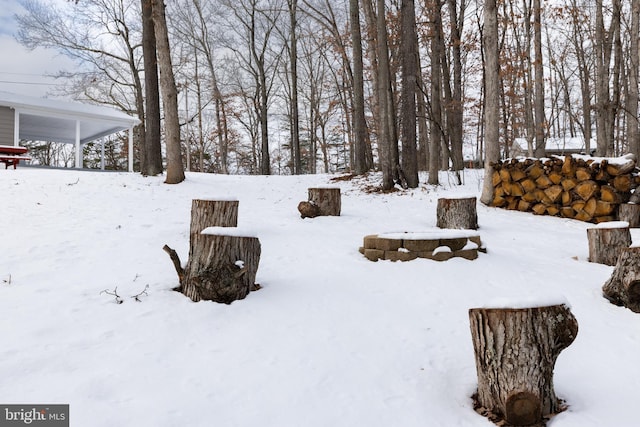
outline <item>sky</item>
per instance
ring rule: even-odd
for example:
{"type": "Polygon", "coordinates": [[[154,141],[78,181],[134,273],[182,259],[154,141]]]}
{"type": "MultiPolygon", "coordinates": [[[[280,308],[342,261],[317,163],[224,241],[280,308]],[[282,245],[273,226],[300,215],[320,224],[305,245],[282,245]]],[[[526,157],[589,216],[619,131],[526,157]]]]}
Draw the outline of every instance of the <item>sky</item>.
{"type": "Polygon", "coordinates": [[[0,91],[4,91],[39,97],[45,97],[49,91],[55,87],[55,79],[46,76],[61,70],[70,65],[71,61],[51,50],[45,49],[36,49],[31,51],[23,47],[16,41],[14,36],[18,29],[15,15],[24,12],[19,0],[2,0],[2,6],[0,10],[0,53],[3,59],[0,63],[0,91]]]}

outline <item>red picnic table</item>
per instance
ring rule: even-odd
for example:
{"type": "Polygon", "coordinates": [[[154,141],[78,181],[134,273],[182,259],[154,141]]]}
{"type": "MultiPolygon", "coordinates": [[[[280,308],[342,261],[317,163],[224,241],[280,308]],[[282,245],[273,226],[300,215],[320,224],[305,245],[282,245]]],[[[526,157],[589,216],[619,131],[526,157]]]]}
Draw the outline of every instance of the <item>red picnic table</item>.
{"type": "Polygon", "coordinates": [[[31,158],[23,155],[29,150],[27,148],[19,146],[0,145],[0,163],[5,163],[5,169],[12,165],[15,170],[20,160],[31,160],[31,158]]]}

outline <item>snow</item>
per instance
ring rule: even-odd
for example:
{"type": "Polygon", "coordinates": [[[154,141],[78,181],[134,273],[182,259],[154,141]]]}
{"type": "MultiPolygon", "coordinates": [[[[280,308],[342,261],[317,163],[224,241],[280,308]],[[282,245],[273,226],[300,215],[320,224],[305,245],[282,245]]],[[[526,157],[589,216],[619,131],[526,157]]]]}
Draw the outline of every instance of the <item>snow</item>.
{"type": "Polygon", "coordinates": [[[259,237],[258,233],[255,229],[251,229],[240,227],[224,227],[216,226],[214,227],[208,227],[201,231],[201,234],[216,235],[220,236],[241,237],[259,237]]]}
{"type": "Polygon", "coordinates": [[[604,228],[608,229],[619,228],[628,228],[630,224],[626,221],[610,221],[608,222],[604,222],[597,224],[590,228],[604,228]]]}
{"type": "MultiPolygon", "coordinates": [[[[536,304],[565,299],[580,324],[577,339],[557,359],[554,379],[555,391],[570,407],[550,421],[549,427],[637,426],[636,399],[640,375],[638,314],[609,304],[600,291],[614,268],[588,262],[587,223],[478,206],[479,233],[488,251],[473,261],[457,258],[439,262],[421,258],[408,262],[370,262],[357,251],[365,235],[394,230],[420,231],[435,228],[437,199],[472,193],[479,197],[482,171],[465,170],[465,187],[455,187],[444,173],[439,187],[422,185],[416,190],[374,195],[359,190],[374,178],[338,182],[342,195],[342,216],[301,219],[296,207],[309,188],[335,184],[326,175],[286,177],[228,176],[187,173],[187,181],[178,185],[163,185],[163,177],[19,167],[0,171],[3,229],[0,262],[0,399],[4,403],[70,403],[71,425],[96,427],[231,426],[254,427],[399,426],[494,426],[473,410],[471,400],[477,381],[467,310],[501,300],[536,304]],[[256,279],[263,288],[230,305],[205,302],[194,303],[171,289],[178,284],[175,269],[162,247],[166,243],[177,251],[184,263],[187,259],[191,201],[214,193],[239,199],[239,228],[256,231],[263,250],[256,279]],[[117,289],[122,305],[106,292],[117,289]]],[[[640,236],[632,229],[635,243],[640,236]]]]}
{"type": "Polygon", "coordinates": [[[391,232],[378,234],[378,238],[393,239],[398,240],[402,239],[407,240],[424,240],[447,239],[467,238],[477,236],[481,233],[475,230],[453,229],[446,229],[434,228],[434,229],[415,232],[391,232]]]}

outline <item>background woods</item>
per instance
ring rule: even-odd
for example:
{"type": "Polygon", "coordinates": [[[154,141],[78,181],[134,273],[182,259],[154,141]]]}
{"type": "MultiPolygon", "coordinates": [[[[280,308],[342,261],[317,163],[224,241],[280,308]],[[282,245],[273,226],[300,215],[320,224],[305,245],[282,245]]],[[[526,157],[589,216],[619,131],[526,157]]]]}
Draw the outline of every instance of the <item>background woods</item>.
{"type": "MultiPolygon", "coordinates": [[[[450,170],[453,182],[461,182],[460,170],[471,164],[480,165],[487,157],[521,155],[544,156],[548,141],[568,150],[578,140],[578,150],[608,156],[639,152],[638,129],[638,43],[640,2],[569,0],[354,0],[346,1],[324,0],[166,0],[166,10],[156,0],[105,0],[56,3],[26,0],[17,37],[26,47],[51,47],[78,61],[76,72],[59,74],[59,84],[51,92],[89,102],[112,105],[141,119],[135,138],[136,170],[152,175],[166,168],[168,181],[180,182],[184,170],[241,174],[296,174],[339,171],[359,174],[381,169],[385,188],[418,186],[417,171],[429,170],[430,183],[437,184],[437,170],[450,170]],[[495,56],[498,60],[497,84],[489,83],[491,63],[495,56]],[[487,30],[497,35],[488,47],[487,30]]],[[[113,144],[108,167],[121,168],[126,155],[124,145],[113,144]]],[[[57,163],[56,148],[42,147],[42,163],[57,163]]]]}

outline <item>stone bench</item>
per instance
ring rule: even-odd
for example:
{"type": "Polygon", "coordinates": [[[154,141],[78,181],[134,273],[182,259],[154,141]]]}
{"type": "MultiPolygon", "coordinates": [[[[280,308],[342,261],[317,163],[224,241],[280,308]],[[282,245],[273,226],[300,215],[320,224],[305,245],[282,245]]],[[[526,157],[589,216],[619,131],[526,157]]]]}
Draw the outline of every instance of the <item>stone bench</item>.
{"type": "Polygon", "coordinates": [[[364,236],[363,246],[359,250],[366,258],[372,261],[384,260],[399,261],[408,261],[419,258],[430,259],[438,261],[444,261],[454,257],[460,257],[470,260],[477,259],[479,251],[486,252],[479,235],[475,230],[435,229],[421,232],[410,232],[388,233],[364,236]]]}

